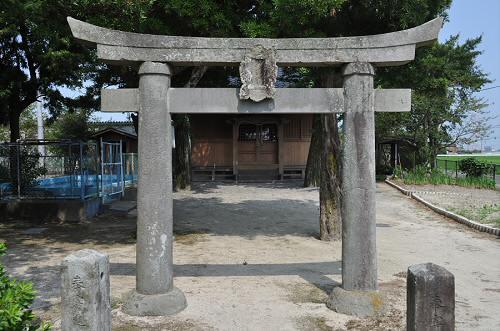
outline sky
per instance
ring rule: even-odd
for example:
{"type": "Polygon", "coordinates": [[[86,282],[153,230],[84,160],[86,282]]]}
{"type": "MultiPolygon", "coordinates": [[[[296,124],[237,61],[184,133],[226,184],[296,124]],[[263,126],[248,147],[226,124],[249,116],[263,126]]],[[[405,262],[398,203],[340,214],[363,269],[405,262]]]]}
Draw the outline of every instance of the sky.
{"type": "MultiPolygon", "coordinates": [[[[500,87],[496,88],[491,87],[500,86],[500,0],[454,0],[449,11],[449,21],[446,22],[440,34],[439,40],[443,42],[453,35],[460,34],[460,42],[482,35],[483,39],[479,49],[483,52],[478,59],[479,65],[483,71],[489,74],[489,79],[494,81],[483,88],[488,89],[478,93],[477,96],[482,97],[489,105],[485,110],[492,116],[497,116],[491,123],[494,127],[494,133],[487,139],[468,147],[471,148],[480,148],[482,142],[482,146],[490,146],[497,150],[500,150],[500,87]]],[[[127,115],[120,113],[101,113],[99,112],[95,115],[102,120],[127,120],[127,115]]]]}

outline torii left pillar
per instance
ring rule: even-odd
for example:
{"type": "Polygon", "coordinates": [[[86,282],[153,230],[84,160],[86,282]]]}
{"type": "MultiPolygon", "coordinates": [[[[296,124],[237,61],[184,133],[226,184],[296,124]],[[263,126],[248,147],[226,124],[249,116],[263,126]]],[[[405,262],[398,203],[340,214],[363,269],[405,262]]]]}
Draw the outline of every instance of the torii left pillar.
{"type": "Polygon", "coordinates": [[[139,125],[138,140],[139,166],[137,207],[138,211],[137,224],[136,267],[136,289],[131,292],[123,308],[127,314],[138,316],[162,316],[175,314],[183,310],[187,304],[184,294],[173,285],[173,207],[172,184],[172,149],[171,118],[168,107],[168,93],[171,71],[169,66],[163,63],[145,62],[140,66],[139,73],[140,78],[139,85],[139,125]]]}

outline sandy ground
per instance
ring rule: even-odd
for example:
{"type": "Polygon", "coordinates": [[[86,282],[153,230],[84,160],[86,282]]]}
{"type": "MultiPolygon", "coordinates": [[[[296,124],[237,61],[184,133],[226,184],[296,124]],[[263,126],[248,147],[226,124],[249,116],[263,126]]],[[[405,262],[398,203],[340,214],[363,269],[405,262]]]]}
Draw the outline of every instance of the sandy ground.
{"type": "MultiPolygon", "coordinates": [[[[128,317],[115,308],[113,312],[114,330],[380,330],[404,330],[405,302],[405,272],[408,266],[416,263],[433,262],[448,268],[456,276],[456,317],[458,330],[500,330],[500,240],[490,235],[482,234],[439,216],[385,184],[378,184],[377,201],[377,223],[380,289],[387,293],[391,308],[387,316],[362,320],[330,311],[324,303],[330,290],[340,282],[341,244],[317,241],[318,223],[318,192],[314,189],[306,189],[287,185],[200,185],[192,192],[175,194],[175,285],[184,291],[189,307],[175,317],[142,319],[128,317]]],[[[44,224],[36,225],[19,222],[0,223],[0,239],[11,246],[3,261],[10,272],[20,277],[33,280],[39,293],[35,309],[44,318],[59,324],[59,266],[63,257],[78,249],[93,248],[110,254],[113,307],[119,307],[122,295],[135,286],[134,220],[117,213],[106,213],[91,223],[76,225],[44,224]]]]}
{"type": "Polygon", "coordinates": [[[446,209],[450,211],[458,213],[472,220],[496,227],[500,227],[500,189],[494,190],[473,188],[450,185],[407,185],[399,181],[395,181],[401,186],[418,194],[419,196],[433,204],[446,209]]]}

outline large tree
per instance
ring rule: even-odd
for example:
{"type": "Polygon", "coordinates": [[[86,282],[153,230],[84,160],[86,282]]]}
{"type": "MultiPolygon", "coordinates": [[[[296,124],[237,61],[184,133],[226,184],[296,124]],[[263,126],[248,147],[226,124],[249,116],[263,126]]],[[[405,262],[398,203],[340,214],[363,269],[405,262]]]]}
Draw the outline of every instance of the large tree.
{"type": "Polygon", "coordinates": [[[38,100],[43,100],[51,111],[57,112],[63,105],[72,106],[76,103],[85,103],[83,97],[76,100],[65,98],[58,88],[64,86],[73,88],[82,86],[83,81],[88,77],[92,68],[85,65],[89,60],[89,53],[71,38],[64,14],[60,10],[62,1],[52,0],[43,1],[33,0],[5,0],[0,3],[0,123],[10,125],[10,140],[15,141],[20,138],[20,116],[31,104],[38,100]]]}
{"type": "Polygon", "coordinates": [[[488,123],[484,119],[482,110],[485,106],[484,101],[474,95],[489,81],[487,76],[480,68],[477,63],[477,58],[480,53],[478,49],[481,37],[466,40],[462,45],[458,41],[458,36],[452,36],[443,44],[436,43],[432,48],[418,49],[416,60],[407,66],[382,71],[379,76],[378,83],[385,87],[411,87],[413,91],[412,96],[412,111],[408,114],[400,114],[391,119],[385,114],[380,114],[377,118],[377,133],[378,137],[387,136],[409,136],[417,143],[417,162],[434,167],[437,154],[447,147],[453,144],[468,143],[472,142],[488,130],[488,123]]]}

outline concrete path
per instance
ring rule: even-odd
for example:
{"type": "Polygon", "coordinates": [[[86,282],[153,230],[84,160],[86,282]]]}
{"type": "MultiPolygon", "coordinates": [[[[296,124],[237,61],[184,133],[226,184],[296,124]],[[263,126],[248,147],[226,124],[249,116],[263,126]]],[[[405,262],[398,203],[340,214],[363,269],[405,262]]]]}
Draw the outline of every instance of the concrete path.
{"type": "MultiPolygon", "coordinates": [[[[197,185],[194,191],[175,194],[174,214],[175,224],[174,267],[175,285],[185,292],[189,307],[176,317],[146,319],[130,318],[114,310],[114,330],[330,330],[403,330],[405,325],[405,273],[408,265],[430,261],[443,266],[456,275],[457,330],[500,330],[500,239],[473,230],[439,216],[385,184],[377,185],[377,222],[380,289],[388,294],[390,303],[393,307],[387,317],[361,320],[329,311],[324,303],[332,287],[340,284],[341,244],[322,242],[316,239],[318,232],[318,190],[285,184],[197,185]]],[[[124,294],[135,286],[135,219],[120,213],[106,213],[90,223],[78,224],[50,224],[36,225],[20,222],[0,223],[0,240],[9,243],[8,255],[2,259],[10,273],[33,281],[39,294],[35,307],[38,314],[58,324],[59,304],[60,263],[65,256],[78,249],[91,248],[111,254],[111,293],[114,307],[118,307],[124,294]],[[42,226],[48,230],[34,233],[28,229],[42,226]]]]}

